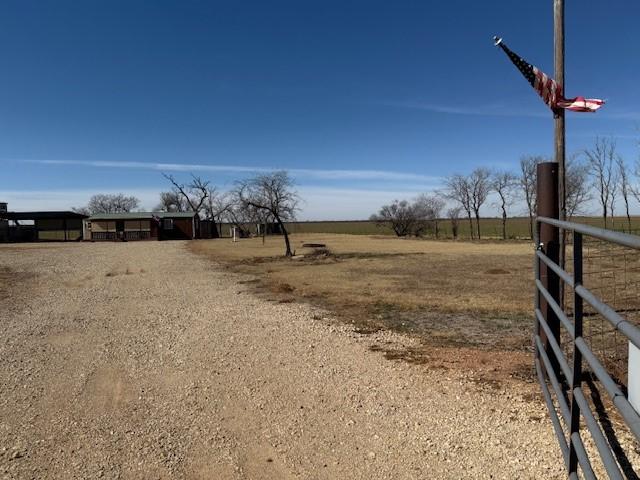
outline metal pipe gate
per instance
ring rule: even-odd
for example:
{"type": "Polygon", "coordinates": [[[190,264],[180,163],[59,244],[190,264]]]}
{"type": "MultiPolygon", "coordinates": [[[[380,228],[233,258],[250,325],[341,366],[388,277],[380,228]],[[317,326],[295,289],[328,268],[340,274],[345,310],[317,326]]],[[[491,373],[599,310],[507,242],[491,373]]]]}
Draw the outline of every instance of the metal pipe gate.
{"type": "Polygon", "coordinates": [[[620,387],[610,375],[583,337],[583,307],[585,302],[614,327],[615,331],[627,338],[635,347],[640,348],[640,329],[618,313],[583,285],[583,235],[640,251],[640,237],[628,234],[540,216],[536,220],[535,289],[535,330],[534,335],[535,367],[542,391],[570,478],[578,479],[578,467],[583,478],[590,479],[597,478],[580,433],[580,424],[582,420],[590,434],[609,478],[614,479],[626,478],[613,450],[585,395],[583,367],[587,367],[599,382],[636,440],[640,440],[640,417],[620,387]],[[539,242],[539,233],[542,226],[573,232],[573,273],[569,273],[544,252],[545,246],[539,242]],[[542,266],[548,276],[553,276],[572,291],[573,317],[567,314],[557,294],[551,294],[547,288],[549,278],[541,278],[542,266]],[[567,358],[560,345],[560,337],[551,324],[557,318],[568,336],[570,345],[566,345],[572,353],[571,363],[567,358]],[[550,312],[554,318],[548,318],[550,312]]]}

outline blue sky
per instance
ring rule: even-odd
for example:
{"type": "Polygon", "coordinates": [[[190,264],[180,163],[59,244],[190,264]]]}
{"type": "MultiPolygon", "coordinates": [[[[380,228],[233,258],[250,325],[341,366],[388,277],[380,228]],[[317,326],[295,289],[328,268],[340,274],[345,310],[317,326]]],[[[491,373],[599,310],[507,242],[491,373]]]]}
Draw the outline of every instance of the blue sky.
{"type": "MultiPolygon", "coordinates": [[[[7,199],[12,210],[67,208],[85,203],[92,193],[120,191],[140,197],[146,209],[155,206],[158,192],[168,187],[159,172],[166,171],[186,180],[190,171],[209,178],[223,190],[254,170],[291,169],[304,201],[301,219],[366,218],[384,202],[437,188],[443,176],[456,172],[467,173],[477,166],[516,169],[521,154],[551,154],[553,124],[549,111],[502,52],[492,46],[491,35],[499,33],[513,50],[548,73],[553,74],[552,1],[524,2],[470,1],[231,1],[19,1],[0,3],[0,199],[7,199]]],[[[609,102],[596,114],[567,113],[568,152],[576,152],[592,144],[596,135],[614,136],[626,161],[633,166],[639,154],[640,94],[637,88],[640,3],[625,0],[566,2],[567,94],[605,98],[609,102]]]]}

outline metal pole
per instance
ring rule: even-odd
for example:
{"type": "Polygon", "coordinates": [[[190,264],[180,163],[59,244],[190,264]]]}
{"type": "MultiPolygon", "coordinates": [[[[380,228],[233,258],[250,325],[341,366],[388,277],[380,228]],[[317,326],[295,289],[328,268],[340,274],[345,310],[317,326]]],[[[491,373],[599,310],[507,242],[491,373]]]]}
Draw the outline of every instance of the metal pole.
{"type": "MultiPolygon", "coordinates": [[[[537,165],[537,216],[558,219],[559,210],[558,193],[558,164],[554,162],[544,162],[537,165]]],[[[559,263],[559,229],[552,225],[542,222],[539,226],[539,248],[547,257],[557,264],[559,263]]],[[[560,305],[560,278],[542,261],[539,266],[540,281],[556,302],[560,305]]],[[[559,319],[551,307],[544,298],[540,298],[540,309],[556,341],[560,344],[560,323],[559,319]]],[[[559,372],[557,360],[543,330],[541,336],[545,349],[551,361],[555,372],[559,372]]]]}
{"type": "MultiPolygon", "coordinates": [[[[565,159],[566,155],[565,138],[565,113],[564,109],[556,109],[554,112],[554,126],[555,160],[558,164],[558,186],[559,216],[560,220],[566,220],[566,163],[565,159]]],[[[554,16],[554,52],[555,80],[561,88],[563,95],[565,90],[565,69],[564,14],[564,0],[554,0],[553,4],[554,16]]],[[[561,237],[560,252],[560,267],[565,268],[566,233],[563,229],[561,237]]]]}

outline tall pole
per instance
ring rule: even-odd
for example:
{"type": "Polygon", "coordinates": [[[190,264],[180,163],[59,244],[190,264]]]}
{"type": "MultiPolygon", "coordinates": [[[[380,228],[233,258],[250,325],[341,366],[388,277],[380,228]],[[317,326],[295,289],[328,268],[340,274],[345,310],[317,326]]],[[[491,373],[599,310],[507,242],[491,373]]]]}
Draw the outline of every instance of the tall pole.
{"type": "MultiPolygon", "coordinates": [[[[565,141],[565,113],[564,109],[555,109],[554,114],[555,161],[558,165],[558,211],[560,220],[566,221],[566,167],[565,156],[566,152],[565,141]]],[[[565,53],[564,30],[564,0],[553,0],[554,18],[554,58],[555,80],[561,88],[564,96],[565,88],[565,66],[564,61],[565,53]]],[[[559,253],[558,258],[560,267],[565,269],[566,248],[567,232],[562,228],[559,233],[559,253]]],[[[564,308],[564,284],[561,283],[559,293],[559,305],[564,308]]]]}
{"type": "MultiPolygon", "coordinates": [[[[565,141],[565,114],[564,109],[557,109],[554,111],[555,127],[555,160],[558,164],[558,182],[559,216],[560,220],[566,220],[566,167],[565,156],[566,152],[565,141]]],[[[565,64],[564,60],[565,54],[564,31],[564,0],[553,0],[554,10],[554,52],[555,80],[561,86],[563,94],[565,90],[565,64]]],[[[562,266],[564,266],[566,236],[563,230],[561,237],[560,260],[562,266]]]]}

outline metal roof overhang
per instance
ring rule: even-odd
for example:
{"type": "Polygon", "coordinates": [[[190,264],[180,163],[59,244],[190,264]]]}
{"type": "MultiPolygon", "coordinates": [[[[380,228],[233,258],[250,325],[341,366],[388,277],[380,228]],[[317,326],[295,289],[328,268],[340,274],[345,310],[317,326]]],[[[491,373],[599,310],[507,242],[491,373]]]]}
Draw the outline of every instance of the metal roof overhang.
{"type": "Polygon", "coordinates": [[[83,219],[88,217],[85,215],[70,211],[37,211],[35,212],[0,212],[0,218],[7,220],[32,220],[57,219],[83,219]]]}

